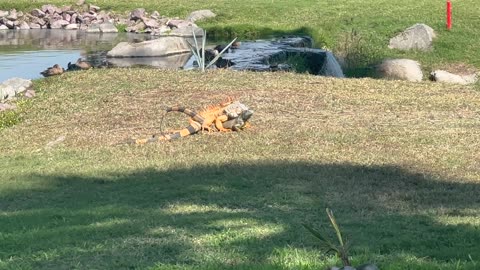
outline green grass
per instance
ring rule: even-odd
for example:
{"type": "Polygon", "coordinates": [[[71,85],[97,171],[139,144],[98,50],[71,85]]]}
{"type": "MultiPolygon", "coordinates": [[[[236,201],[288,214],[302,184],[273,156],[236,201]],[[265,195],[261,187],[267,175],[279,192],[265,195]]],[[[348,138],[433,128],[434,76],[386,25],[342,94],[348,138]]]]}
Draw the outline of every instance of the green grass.
{"type": "MultiPolygon", "coordinates": [[[[345,237],[352,243],[352,264],[357,265],[367,262],[374,262],[382,269],[478,269],[480,262],[480,198],[480,176],[478,154],[480,148],[479,93],[474,88],[428,83],[407,83],[366,79],[341,80],[296,74],[216,71],[207,73],[166,71],[150,69],[110,69],[68,73],[36,82],[37,98],[22,114],[23,122],[0,131],[0,172],[0,269],[319,269],[340,263],[334,256],[322,254],[318,241],[300,225],[304,223],[328,229],[325,207],[332,209],[345,237]],[[251,129],[239,133],[194,135],[180,140],[137,147],[117,144],[132,136],[141,137],[158,132],[163,105],[181,104],[194,108],[220,101],[228,95],[235,96],[255,110],[251,129]]],[[[186,117],[178,113],[167,116],[167,128],[177,128],[186,125],[186,117]]]]}
{"type": "MultiPolygon", "coordinates": [[[[202,9],[211,9],[218,15],[216,19],[200,23],[211,35],[229,40],[234,36],[238,36],[242,39],[263,37],[267,35],[281,35],[295,33],[310,34],[316,41],[316,46],[329,48],[340,54],[344,53],[346,47],[356,46],[353,51],[360,53],[354,57],[357,64],[346,71],[352,75],[363,75],[366,67],[385,57],[399,57],[412,58],[421,62],[426,72],[439,68],[445,68],[452,64],[463,63],[480,67],[480,57],[477,53],[480,49],[480,31],[477,26],[480,22],[480,9],[473,8],[478,3],[474,0],[453,1],[453,31],[445,31],[445,1],[427,0],[423,1],[405,0],[400,4],[394,1],[380,0],[371,1],[351,0],[312,0],[300,1],[278,0],[259,0],[229,1],[217,0],[199,1],[181,0],[172,2],[166,1],[133,1],[93,0],[88,2],[123,15],[136,7],[143,7],[150,12],[157,10],[164,16],[185,18],[191,11],[202,9]],[[427,53],[392,51],[387,48],[388,40],[399,32],[416,23],[426,23],[436,30],[438,37],[434,43],[434,50],[427,53]],[[357,31],[363,42],[357,44],[346,41],[352,30],[357,31]]],[[[61,0],[16,1],[4,0],[0,5],[0,9],[16,8],[27,11],[47,3],[59,5],[73,4],[69,1],[61,0]]]]}

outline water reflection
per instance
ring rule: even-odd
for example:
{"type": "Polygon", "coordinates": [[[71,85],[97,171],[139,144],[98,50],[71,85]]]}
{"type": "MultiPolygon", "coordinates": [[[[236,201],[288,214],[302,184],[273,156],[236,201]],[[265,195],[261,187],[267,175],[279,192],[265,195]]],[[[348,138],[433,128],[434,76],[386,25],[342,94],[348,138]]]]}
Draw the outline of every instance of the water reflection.
{"type": "Polygon", "coordinates": [[[41,78],[40,72],[46,68],[55,64],[59,64],[66,69],[68,62],[74,62],[81,57],[88,60],[94,66],[117,66],[148,65],[161,68],[168,67],[175,68],[185,66],[191,55],[180,55],[175,57],[135,58],[113,59],[106,59],[106,52],[113,48],[117,43],[126,41],[135,43],[153,39],[152,35],[144,34],[122,33],[87,33],[83,31],[69,30],[37,29],[32,30],[0,30],[0,82],[12,77],[19,77],[29,79],[41,78]]]}

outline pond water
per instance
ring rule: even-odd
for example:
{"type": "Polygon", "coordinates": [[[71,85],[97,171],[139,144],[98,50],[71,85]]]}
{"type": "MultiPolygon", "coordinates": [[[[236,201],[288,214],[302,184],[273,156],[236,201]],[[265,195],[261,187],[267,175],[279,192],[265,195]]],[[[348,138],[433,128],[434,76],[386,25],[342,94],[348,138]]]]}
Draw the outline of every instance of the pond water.
{"type": "Polygon", "coordinates": [[[0,30],[0,82],[13,77],[18,77],[28,79],[32,79],[41,78],[40,72],[53,65],[58,64],[65,68],[69,62],[74,62],[80,57],[88,60],[95,66],[107,65],[106,60],[106,52],[122,41],[135,42],[139,42],[152,39],[152,35],[144,34],[112,33],[87,33],[83,31],[67,30],[35,29],[37,30],[0,30]]]}
{"type": "MultiPolygon", "coordinates": [[[[66,69],[69,62],[75,63],[78,58],[82,58],[88,61],[95,67],[126,67],[138,65],[160,68],[188,69],[194,67],[194,58],[189,53],[164,57],[107,58],[106,53],[119,43],[126,41],[132,43],[140,42],[157,38],[147,34],[111,33],[87,33],[83,31],[67,30],[35,29],[37,30],[0,30],[0,82],[13,77],[28,79],[41,78],[40,72],[53,65],[58,64],[66,69]]],[[[229,50],[215,65],[220,66],[228,66],[233,65],[231,69],[240,70],[268,71],[289,70],[327,76],[344,77],[341,69],[333,56],[330,52],[311,48],[313,42],[309,37],[282,37],[251,41],[242,41],[240,48],[229,50]]],[[[207,47],[213,47],[215,42],[209,41],[207,47]]]]}

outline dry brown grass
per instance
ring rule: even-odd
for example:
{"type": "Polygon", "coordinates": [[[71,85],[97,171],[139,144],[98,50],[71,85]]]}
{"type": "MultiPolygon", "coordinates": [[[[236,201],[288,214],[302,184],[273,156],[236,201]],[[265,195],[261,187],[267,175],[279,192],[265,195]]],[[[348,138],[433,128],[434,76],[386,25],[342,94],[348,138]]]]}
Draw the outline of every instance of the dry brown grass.
{"type": "MultiPolygon", "coordinates": [[[[339,79],[284,73],[260,73],[221,71],[203,73],[193,72],[162,71],[149,69],[111,69],[69,73],[35,83],[37,90],[41,93],[24,117],[25,121],[13,128],[3,130],[1,148],[7,153],[39,151],[60,136],[67,136],[64,144],[67,149],[108,149],[115,152],[124,151],[114,145],[131,137],[142,137],[158,133],[164,106],[179,104],[195,108],[218,102],[229,96],[234,96],[254,109],[253,128],[241,134],[218,134],[195,136],[177,142],[154,146],[159,151],[169,151],[173,148],[188,149],[195,152],[199,144],[223,144],[226,148],[268,159],[281,159],[314,160],[324,162],[344,162],[364,164],[392,164],[417,167],[430,172],[452,173],[464,179],[479,179],[479,162],[476,149],[480,149],[480,94],[474,88],[430,83],[413,83],[364,79],[339,79]]],[[[166,119],[166,127],[171,128],[180,128],[187,124],[185,115],[171,114],[166,119]]],[[[208,156],[215,151],[202,151],[198,154],[208,156]]]]}

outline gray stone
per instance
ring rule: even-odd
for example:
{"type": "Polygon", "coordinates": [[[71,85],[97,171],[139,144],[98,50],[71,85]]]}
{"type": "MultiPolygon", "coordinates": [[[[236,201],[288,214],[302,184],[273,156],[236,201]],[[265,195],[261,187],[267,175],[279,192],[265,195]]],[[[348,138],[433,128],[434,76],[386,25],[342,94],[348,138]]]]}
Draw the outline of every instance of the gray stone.
{"type": "Polygon", "coordinates": [[[107,57],[152,57],[163,56],[186,53],[190,52],[189,46],[187,42],[184,38],[180,37],[173,37],[167,36],[156,39],[133,44],[125,42],[120,43],[107,53],[107,57]]]}
{"type": "Polygon", "coordinates": [[[6,17],[7,19],[12,21],[17,20],[18,16],[16,11],[17,10],[14,9],[10,10],[8,17],[7,15],[6,17]]]}
{"type": "Polygon", "coordinates": [[[41,29],[41,25],[40,25],[36,23],[30,23],[29,25],[30,29],[41,29]]]}
{"type": "Polygon", "coordinates": [[[31,98],[35,97],[36,94],[34,90],[30,89],[25,92],[25,97],[27,98],[31,98]]]}
{"type": "Polygon", "coordinates": [[[142,20],[146,26],[146,27],[151,28],[157,28],[159,27],[159,23],[154,19],[150,19],[145,17],[143,18],[142,19],[142,20]]]}
{"type": "Polygon", "coordinates": [[[101,11],[100,10],[101,8],[97,6],[90,4],[89,10],[95,12],[101,11]]]}
{"type": "Polygon", "coordinates": [[[47,23],[44,19],[40,18],[34,18],[32,21],[32,23],[38,24],[42,26],[46,25],[47,23]]]}
{"type": "Polygon", "coordinates": [[[52,23],[51,22],[50,28],[53,29],[60,29],[70,24],[70,22],[62,19],[63,20],[57,20],[52,23]]]}
{"type": "Polygon", "coordinates": [[[170,27],[181,28],[191,26],[196,26],[195,24],[190,21],[174,19],[167,21],[167,25],[170,27]]]}
{"type": "Polygon", "coordinates": [[[160,13],[157,11],[155,11],[149,16],[154,19],[159,19],[160,17],[160,13]]]}
{"type": "Polygon", "coordinates": [[[0,103],[0,111],[11,110],[15,109],[16,107],[16,105],[12,104],[4,103],[0,103]]]}
{"type": "Polygon", "coordinates": [[[192,12],[186,19],[187,20],[194,22],[198,20],[202,20],[204,19],[216,17],[216,14],[214,13],[210,10],[200,10],[192,12]]]}
{"type": "Polygon", "coordinates": [[[7,11],[0,10],[0,18],[2,18],[8,16],[9,12],[7,11]]]}
{"type": "Polygon", "coordinates": [[[78,0],[76,3],[77,6],[81,6],[85,4],[85,0],[78,0]]]}
{"type": "Polygon", "coordinates": [[[30,28],[29,24],[26,22],[24,21],[20,23],[19,28],[21,30],[29,30],[30,28]]]}
{"type": "Polygon", "coordinates": [[[405,80],[409,81],[418,82],[422,80],[423,74],[419,63],[416,61],[408,59],[386,59],[381,64],[376,67],[376,75],[381,78],[400,80],[405,80]]]}
{"type": "Polygon", "coordinates": [[[70,19],[70,23],[72,24],[77,23],[77,21],[78,15],[76,14],[72,14],[70,19]]]}
{"type": "Polygon", "coordinates": [[[13,29],[15,25],[13,21],[6,20],[8,21],[5,22],[5,26],[9,29],[13,29]]]}
{"type": "Polygon", "coordinates": [[[349,266],[345,266],[341,268],[339,269],[341,270],[357,270],[353,267],[349,266]]]}
{"type": "Polygon", "coordinates": [[[143,8],[138,8],[131,11],[130,15],[130,19],[133,20],[138,20],[144,17],[145,15],[145,9],[143,8]]]}
{"type": "Polygon", "coordinates": [[[79,29],[79,25],[77,24],[69,24],[65,26],[65,29],[68,30],[77,30],[79,29]]]}
{"type": "Polygon", "coordinates": [[[0,100],[5,99],[9,99],[13,97],[18,93],[24,92],[25,91],[32,86],[32,84],[31,80],[29,80],[18,78],[12,78],[5,81],[0,84],[0,100]]]}
{"type": "Polygon", "coordinates": [[[186,27],[178,28],[173,28],[170,32],[169,34],[172,35],[176,36],[189,37],[193,37],[193,34],[191,33],[195,33],[195,35],[197,38],[203,36],[204,32],[203,29],[196,26],[190,26],[186,27]]]}
{"type": "Polygon", "coordinates": [[[71,15],[66,13],[65,12],[62,16],[64,20],[70,22],[71,20],[71,15]]]}
{"type": "Polygon", "coordinates": [[[142,22],[144,21],[141,21],[137,23],[133,26],[127,27],[126,30],[128,32],[134,32],[138,33],[144,31],[146,27],[145,23],[142,22]]]}
{"type": "Polygon", "coordinates": [[[424,24],[416,24],[406,29],[404,32],[403,32],[391,39],[388,47],[392,49],[406,50],[410,50],[414,49],[424,51],[429,51],[432,47],[432,42],[435,37],[434,30],[430,27],[424,24]]]}
{"type": "Polygon", "coordinates": [[[39,9],[35,9],[31,11],[31,15],[32,15],[39,18],[45,17],[46,13],[39,9]]]}
{"type": "Polygon", "coordinates": [[[0,30],[9,30],[9,28],[5,25],[0,25],[0,30]]]}
{"type": "Polygon", "coordinates": [[[379,269],[376,265],[372,264],[364,264],[359,266],[358,265],[357,270],[379,270],[379,269]]]}
{"type": "Polygon", "coordinates": [[[437,71],[433,71],[430,75],[430,79],[433,81],[446,83],[457,84],[465,85],[477,83],[478,79],[476,74],[463,75],[459,75],[455,74],[442,70],[435,70],[437,71]]]}
{"type": "Polygon", "coordinates": [[[86,30],[87,33],[99,33],[101,32],[100,27],[100,25],[98,24],[91,24],[91,26],[90,24],[86,30]]]}
{"type": "Polygon", "coordinates": [[[118,30],[112,23],[108,22],[105,22],[99,25],[99,27],[101,32],[104,33],[117,33],[118,31],[118,30]]]}
{"type": "Polygon", "coordinates": [[[56,10],[56,6],[48,4],[49,5],[43,5],[41,10],[45,13],[51,14],[52,15],[54,14],[56,10]]]}

